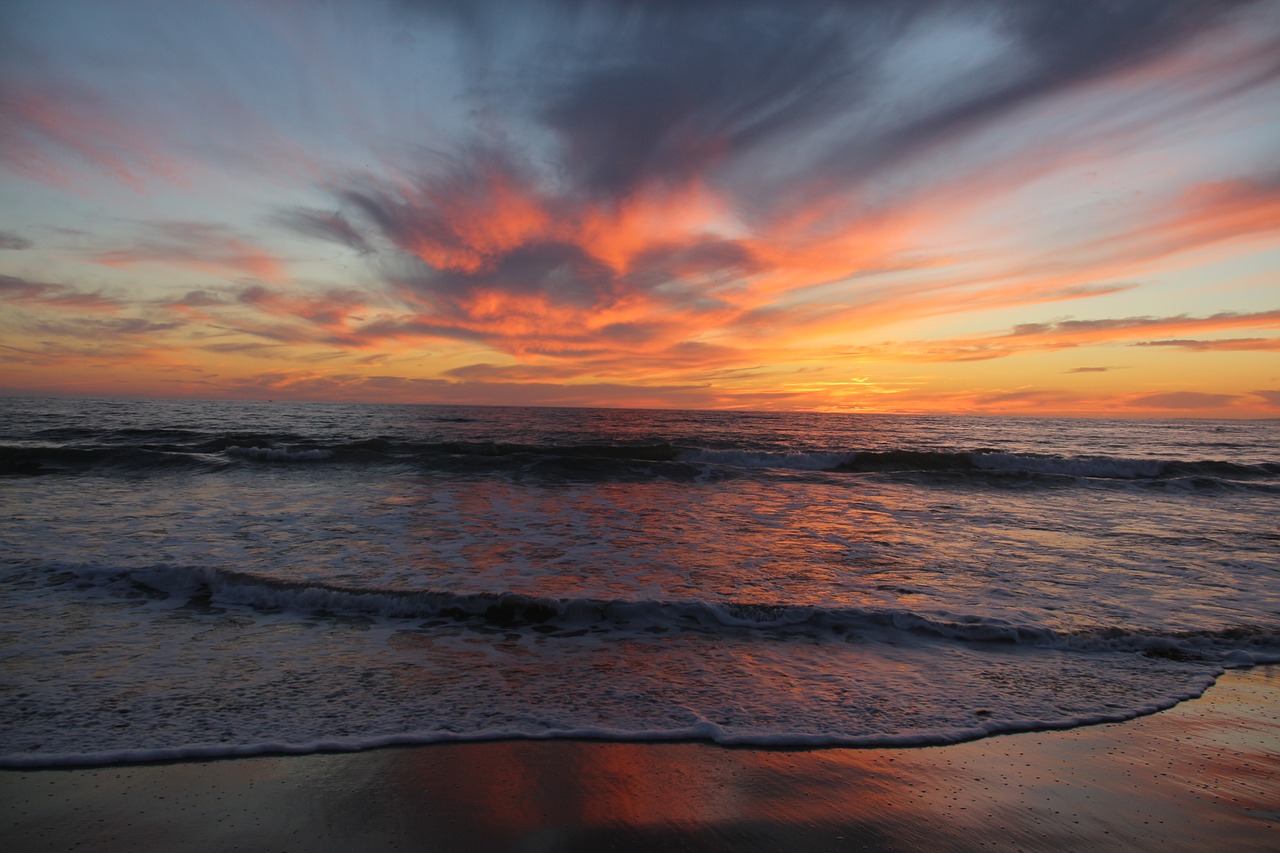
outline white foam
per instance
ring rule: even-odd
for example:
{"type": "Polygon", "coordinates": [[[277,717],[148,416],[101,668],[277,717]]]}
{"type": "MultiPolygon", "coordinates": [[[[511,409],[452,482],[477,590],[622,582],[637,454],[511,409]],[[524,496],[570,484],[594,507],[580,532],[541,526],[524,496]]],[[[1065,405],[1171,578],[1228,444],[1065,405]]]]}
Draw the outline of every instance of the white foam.
{"type": "Polygon", "coordinates": [[[226,449],[226,454],[231,456],[255,459],[262,461],[283,462],[310,461],[326,460],[332,457],[332,451],[325,449],[290,450],[277,448],[231,446],[226,449]]]}
{"type": "MultiPolygon", "coordinates": [[[[68,751],[51,754],[21,753],[0,754],[0,767],[71,767],[261,755],[288,755],[361,750],[395,746],[511,740],[587,739],[638,742],[707,741],[727,746],[790,748],[849,747],[867,748],[914,747],[947,745],[1000,734],[1058,730],[1103,723],[1121,722],[1158,712],[1203,695],[1221,673],[1218,669],[1160,697],[1125,708],[1112,707],[1075,714],[1054,714],[1013,719],[988,718],[962,724],[954,723],[908,732],[847,733],[836,730],[821,731],[753,729],[721,723],[685,709],[681,713],[692,720],[687,724],[655,728],[583,723],[570,725],[502,725],[468,728],[462,720],[451,721],[449,728],[424,728],[357,736],[286,737],[239,743],[190,742],[175,746],[68,751]]],[[[973,720],[972,712],[962,715],[973,720]]]]}

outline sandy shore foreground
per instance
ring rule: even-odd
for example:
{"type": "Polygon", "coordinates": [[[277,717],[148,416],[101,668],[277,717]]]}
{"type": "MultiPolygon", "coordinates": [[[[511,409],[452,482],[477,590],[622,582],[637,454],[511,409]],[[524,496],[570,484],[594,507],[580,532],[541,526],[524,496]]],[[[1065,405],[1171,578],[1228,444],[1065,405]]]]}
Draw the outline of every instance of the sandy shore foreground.
{"type": "Polygon", "coordinates": [[[258,758],[91,769],[0,772],[0,837],[9,851],[145,850],[725,850],[1280,850],[1280,666],[1229,672],[1202,698],[1136,721],[1064,731],[1002,736],[954,746],[907,749],[751,750],[692,743],[652,744],[557,741],[518,741],[389,749],[360,753],[258,758]]]}

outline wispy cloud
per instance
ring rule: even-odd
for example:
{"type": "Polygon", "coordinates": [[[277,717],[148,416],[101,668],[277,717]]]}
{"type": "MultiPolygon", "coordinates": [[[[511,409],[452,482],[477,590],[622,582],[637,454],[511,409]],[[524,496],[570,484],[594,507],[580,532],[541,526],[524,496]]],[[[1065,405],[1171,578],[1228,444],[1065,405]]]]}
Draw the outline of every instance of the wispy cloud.
{"type": "Polygon", "coordinates": [[[228,227],[211,223],[168,221],[140,224],[141,236],[134,242],[111,249],[86,251],[84,256],[93,262],[114,267],[127,267],[145,264],[161,264],[234,275],[246,275],[271,281],[279,281],[285,277],[285,267],[282,261],[266,249],[228,227]]]}
{"type": "MultiPolygon", "coordinates": [[[[181,9],[151,0],[75,3],[54,12],[30,0],[0,46],[0,178],[39,204],[0,204],[0,296],[23,312],[9,327],[26,347],[36,332],[141,338],[207,366],[207,378],[231,365],[242,393],[737,406],[827,405],[917,392],[866,379],[861,363],[902,367],[899,373],[963,363],[966,389],[928,388],[938,406],[1031,409],[1116,403],[1032,383],[1006,366],[1060,350],[1134,345],[1133,361],[1182,360],[1217,351],[1234,364],[1275,351],[1280,317],[1265,286],[1280,236],[1279,124],[1267,114],[1280,89],[1280,19],[1266,2],[714,0],[673,4],[632,0],[378,0],[321,4],[199,4],[181,9]],[[281,361],[279,372],[250,377],[244,362],[270,357],[281,361]]],[[[1115,352],[1048,371],[1074,388],[1119,369],[1115,352]]],[[[1186,391],[1224,396],[1217,407],[1244,407],[1264,398],[1245,390],[1270,380],[1259,373],[1229,387],[1186,391]]],[[[1129,387],[1133,408],[1158,409],[1149,390],[1129,387]]],[[[1127,369],[1104,380],[1109,387],[1142,371],[1127,369]]]]}
{"type": "Polygon", "coordinates": [[[289,208],[278,212],[271,217],[272,221],[299,234],[315,239],[337,243],[362,253],[367,253],[373,250],[366,239],[340,212],[319,210],[306,208],[289,208]]]}
{"type": "Polygon", "coordinates": [[[113,312],[123,307],[123,303],[117,299],[105,296],[99,292],[87,293],[65,284],[29,280],[18,276],[0,275],[0,300],[21,304],[33,305],[65,311],[113,312]]]}
{"type": "Polygon", "coordinates": [[[1134,346],[1151,347],[1174,347],[1194,352],[1217,351],[1280,351],[1280,338],[1231,338],[1208,340],[1182,339],[1144,341],[1135,342],[1134,346]]]}
{"type": "Polygon", "coordinates": [[[1240,395],[1224,394],[1185,391],[1152,394],[1135,397],[1130,400],[1131,405],[1150,408],[1191,410],[1220,408],[1238,399],[1240,395]]]}
{"type": "Polygon", "coordinates": [[[29,248],[33,245],[30,240],[15,234],[3,231],[0,231],[0,249],[15,250],[20,250],[29,248]]]}
{"type": "MultiPolygon", "coordinates": [[[[1142,340],[1147,336],[1192,331],[1206,333],[1247,329],[1280,329],[1280,310],[1250,313],[1223,312],[1205,317],[1140,317],[1074,320],[1021,324],[1005,332],[988,336],[941,341],[897,342],[848,350],[848,354],[864,358],[886,358],[928,362],[975,361],[1010,357],[1019,353],[1068,349],[1085,346],[1118,344],[1151,347],[1174,346],[1197,350],[1267,350],[1275,348],[1275,339],[1265,338],[1211,340],[1142,340]]],[[[1078,368],[1070,372],[1096,372],[1107,368],[1078,368]]]]}

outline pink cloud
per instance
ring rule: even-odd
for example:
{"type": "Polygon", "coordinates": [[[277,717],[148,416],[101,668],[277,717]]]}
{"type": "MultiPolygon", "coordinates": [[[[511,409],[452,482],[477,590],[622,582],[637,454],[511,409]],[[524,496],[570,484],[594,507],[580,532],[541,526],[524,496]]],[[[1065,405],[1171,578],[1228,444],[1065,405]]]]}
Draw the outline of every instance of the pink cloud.
{"type": "Polygon", "coordinates": [[[181,168],[159,141],[145,133],[138,122],[121,116],[119,104],[109,103],[85,90],[68,87],[23,87],[10,83],[0,93],[0,162],[13,171],[57,186],[73,188],[77,177],[86,170],[111,176],[126,187],[143,194],[151,179],[157,177],[170,182],[180,180],[181,168]]]}

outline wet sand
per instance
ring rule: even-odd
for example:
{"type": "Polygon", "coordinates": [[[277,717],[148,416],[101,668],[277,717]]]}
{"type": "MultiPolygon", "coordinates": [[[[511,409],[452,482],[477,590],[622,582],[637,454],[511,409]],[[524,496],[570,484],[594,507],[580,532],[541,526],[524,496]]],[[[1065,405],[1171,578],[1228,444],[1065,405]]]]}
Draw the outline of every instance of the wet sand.
{"type": "Polygon", "coordinates": [[[1127,723],[997,737],[952,746],[906,749],[755,750],[691,743],[616,743],[569,741],[516,741],[387,749],[358,753],[255,758],[72,770],[0,771],[0,837],[8,851],[114,850],[682,850],[1037,850],[1268,851],[1280,849],[1280,666],[1229,672],[1200,699],[1127,723]]]}

